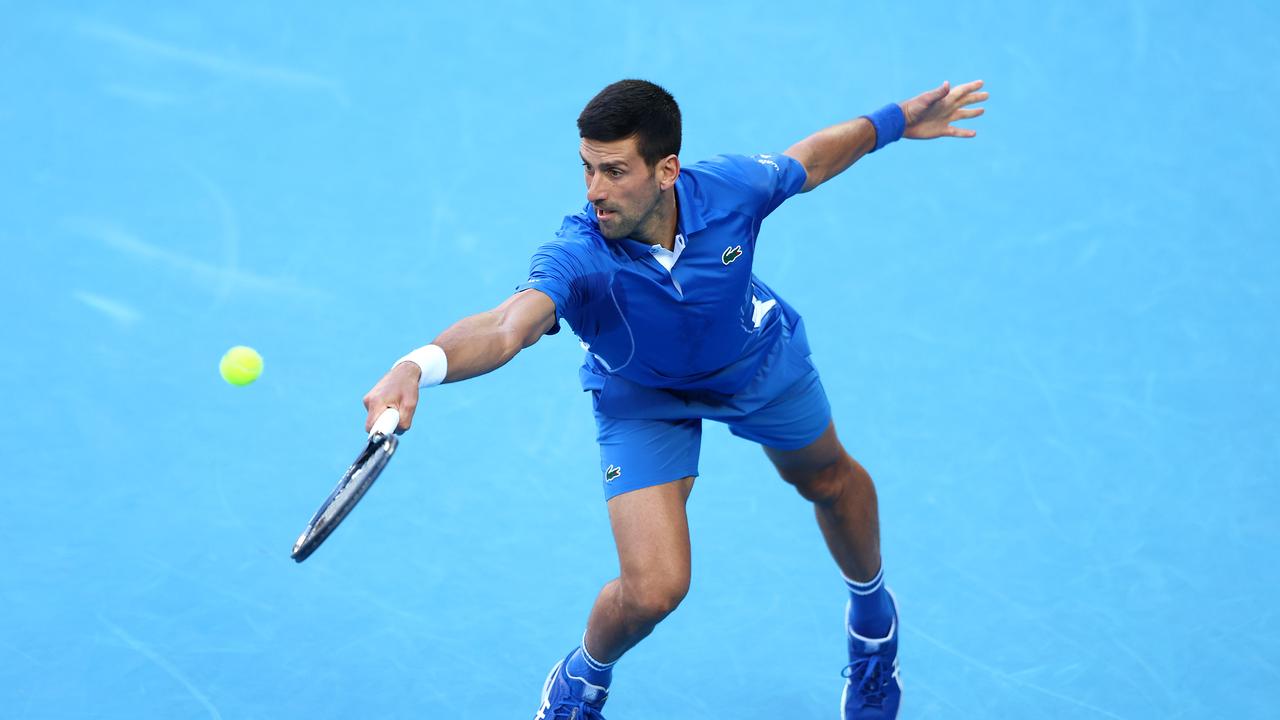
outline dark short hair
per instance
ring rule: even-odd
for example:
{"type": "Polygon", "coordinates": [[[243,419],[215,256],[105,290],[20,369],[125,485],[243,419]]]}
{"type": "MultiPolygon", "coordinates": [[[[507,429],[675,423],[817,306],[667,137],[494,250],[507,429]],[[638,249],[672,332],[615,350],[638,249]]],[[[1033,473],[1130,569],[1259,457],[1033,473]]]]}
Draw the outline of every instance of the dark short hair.
{"type": "Polygon", "coordinates": [[[681,145],[681,114],[676,101],[665,89],[651,82],[633,79],[625,79],[609,85],[591,99],[578,117],[577,124],[581,138],[609,142],[636,136],[639,154],[650,168],[667,155],[678,155],[681,145]]]}

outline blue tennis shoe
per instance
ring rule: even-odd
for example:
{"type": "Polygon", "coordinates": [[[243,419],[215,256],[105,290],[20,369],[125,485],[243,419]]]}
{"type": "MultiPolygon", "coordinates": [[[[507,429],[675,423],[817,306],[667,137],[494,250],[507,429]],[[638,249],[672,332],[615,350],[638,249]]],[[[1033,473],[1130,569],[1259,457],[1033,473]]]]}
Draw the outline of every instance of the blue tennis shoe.
{"type": "Polygon", "coordinates": [[[862,637],[847,626],[850,663],[841,672],[846,681],[841,700],[842,720],[890,720],[897,717],[902,690],[897,661],[898,637],[898,615],[896,599],[889,593],[895,610],[888,634],[884,638],[876,639],[862,637]]]}
{"type": "Polygon", "coordinates": [[[533,720],[604,720],[601,710],[607,699],[608,689],[588,683],[583,679],[568,674],[566,664],[568,657],[554,665],[548,676],[543,688],[541,705],[533,720]]]}

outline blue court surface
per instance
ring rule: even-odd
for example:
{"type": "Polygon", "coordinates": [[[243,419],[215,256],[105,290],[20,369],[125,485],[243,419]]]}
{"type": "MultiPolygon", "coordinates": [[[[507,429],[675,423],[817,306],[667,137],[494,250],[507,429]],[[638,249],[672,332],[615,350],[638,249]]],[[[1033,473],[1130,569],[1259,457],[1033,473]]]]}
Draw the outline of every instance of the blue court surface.
{"type": "MultiPolygon", "coordinates": [[[[0,26],[0,233],[7,273],[0,287],[6,512],[0,522],[0,716],[7,718],[531,718],[547,668],[579,641],[595,591],[617,571],[600,483],[589,398],[577,386],[581,350],[569,332],[546,339],[494,374],[430,391],[393,464],[336,535],[302,566],[288,558],[294,538],[362,444],[363,395],[395,359],[462,316],[496,306],[524,276],[530,255],[584,199],[574,118],[589,98],[609,81],[636,75],[667,85],[685,110],[685,162],[720,152],[778,152],[810,132],[949,81],[983,78],[992,95],[974,141],[898,142],[817,191],[789,201],[765,223],[755,271],[803,313],[843,440],[879,484],[886,576],[902,603],[903,718],[1275,718],[1280,700],[1280,245],[1279,11],[1273,2],[1132,2],[318,4],[314,3],[7,3],[0,26]],[[232,344],[254,345],[267,359],[263,378],[245,389],[222,383],[216,361],[232,344]]],[[[804,501],[776,477],[760,449],[709,424],[691,505],[695,579],[686,603],[617,666],[609,719],[837,718],[844,588],[804,501]]]]}

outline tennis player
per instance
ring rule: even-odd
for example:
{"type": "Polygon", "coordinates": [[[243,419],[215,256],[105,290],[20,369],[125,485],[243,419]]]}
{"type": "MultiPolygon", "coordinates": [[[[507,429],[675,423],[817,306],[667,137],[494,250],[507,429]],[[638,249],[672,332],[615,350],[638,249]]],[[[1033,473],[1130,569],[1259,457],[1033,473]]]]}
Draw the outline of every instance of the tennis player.
{"type": "Polygon", "coordinates": [[[681,603],[690,585],[690,545],[685,506],[698,472],[702,420],[725,422],[733,434],[760,444],[780,475],[814,506],[818,524],[848,589],[845,636],[849,655],[840,707],[844,719],[896,717],[901,695],[897,661],[897,603],[885,585],[880,552],[876,493],[870,476],[841,446],[799,313],[752,272],[756,244],[763,220],[786,199],[826,183],[865,155],[904,138],[973,137],[975,132],[952,124],[982,114],[982,81],[937,88],[816,133],[778,154],[724,155],[682,167],[680,110],[671,95],[650,81],[624,80],[606,87],[588,103],[577,120],[587,201],[532,258],[529,276],[498,308],[460,320],[427,345],[404,356],[364,397],[369,427],[385,407],[396,407],[405,431],[412,423],[420,389],[489,373],[567,321],[587,351],[580,372],[583,389],[592,392],[603,488],[620,563],[620,575],[599,591],[581,643],[551,668],[535,719],[601,720],[615,663],[681,603]]]}

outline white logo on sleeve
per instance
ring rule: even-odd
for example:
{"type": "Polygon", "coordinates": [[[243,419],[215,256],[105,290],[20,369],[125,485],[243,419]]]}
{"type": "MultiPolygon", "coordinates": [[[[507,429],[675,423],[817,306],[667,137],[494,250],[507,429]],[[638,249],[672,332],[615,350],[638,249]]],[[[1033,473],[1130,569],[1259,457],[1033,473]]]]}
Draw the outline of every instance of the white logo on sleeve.
{"type": "Polygon", "coordinates": [[[759,164],[770,166],[777,172],[781,172],[780,166],[771,158],[775,157],[771,154],[761,154],[753,156],[754,158],[759,164]]]}

